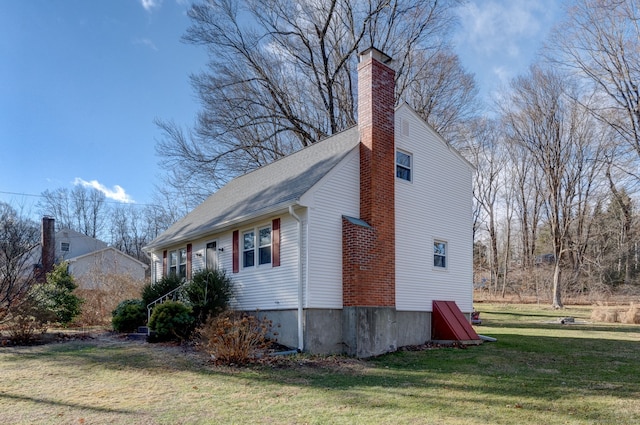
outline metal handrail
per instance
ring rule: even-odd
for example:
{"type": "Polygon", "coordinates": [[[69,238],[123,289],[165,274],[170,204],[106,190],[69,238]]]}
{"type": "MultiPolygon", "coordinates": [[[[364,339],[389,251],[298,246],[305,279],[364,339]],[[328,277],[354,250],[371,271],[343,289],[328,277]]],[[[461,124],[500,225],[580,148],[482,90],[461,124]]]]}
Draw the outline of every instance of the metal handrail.
{"type": "MultiPolygon", "coordinates": [[[[187,282],[183,283],[183,284],[162,296],[147,305],[148,316],[147,319],[147,334],[149,337],[150,333],[150,328],[148,325],[150,320],[151,312],[152,309],[156,304],[165,302],[166,300],[176,292],[181,289],[185,286],[187,282]]],[[[173,296],[172,299],[176,299],[173,296]]]]}

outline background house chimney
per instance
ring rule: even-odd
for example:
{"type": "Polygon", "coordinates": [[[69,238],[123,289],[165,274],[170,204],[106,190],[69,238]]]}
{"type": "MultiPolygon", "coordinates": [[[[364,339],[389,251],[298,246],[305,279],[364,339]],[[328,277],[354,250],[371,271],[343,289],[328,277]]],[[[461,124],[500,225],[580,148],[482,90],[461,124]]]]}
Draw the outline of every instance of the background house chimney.
{"type": "Polygon", "coordinates": [[[42,268],[42,277],[44,278],[48,272],[52,272],[55,259],[55,220],[50,217],[43,217],[42,221],[41,238],[42,260],[41,258],[42,268]]]}
{"type": "Polygon", "coordinates": [[[361,53],[358,68],[358,123],[360,138],[360,218],[365,226],[358,225],[356,221],[343,219],[343,306],[362,306],[395,307],[395,151],[394,128],[395,94],[395,71],[387,65],[392,59],[375,48],[370,48],[361,53]]]}

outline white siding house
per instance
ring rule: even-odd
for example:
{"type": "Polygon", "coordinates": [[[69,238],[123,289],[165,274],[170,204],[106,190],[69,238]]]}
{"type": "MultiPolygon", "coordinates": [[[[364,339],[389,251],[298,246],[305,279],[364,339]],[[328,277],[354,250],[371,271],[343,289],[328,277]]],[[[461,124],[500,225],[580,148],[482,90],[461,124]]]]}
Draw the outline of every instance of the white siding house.
{"type": "Polygon", "coordinates": [[[259,310],[279,326],[279,342],[310,352],[341,353],[365,357],[391,351],[402,345],[423,343],[431,338],[432,300],[453,300],[464,313],[472,311],[472,167],[407,105],[393,106],[394,74],[385,55],[371,48],[362,54],[359,69],[359,125],[233,180],[145,247],[152,257],[152,275],[155,280],[174,272],[189,279],[192,273],[209,265],[226,270],[234,283],[233,307],[242,310],[259,310]]]}
{"type": "Polygon", "coordinates": [[[114,248],[99,240],[69,229],[64,229],[54,232],[54,219],[46,217],[43,220],[43,235],[41,243],[42,256],[43,260],[50,252],[52,257],[48,262],[45,272],[49,272],[55,263],[68,262],[68,272],[74,277],[80,289],[96,289],[102,279],[111,275],[125,276],[133,281],[143,283],[148,266],[140,261],[114,248]]]}

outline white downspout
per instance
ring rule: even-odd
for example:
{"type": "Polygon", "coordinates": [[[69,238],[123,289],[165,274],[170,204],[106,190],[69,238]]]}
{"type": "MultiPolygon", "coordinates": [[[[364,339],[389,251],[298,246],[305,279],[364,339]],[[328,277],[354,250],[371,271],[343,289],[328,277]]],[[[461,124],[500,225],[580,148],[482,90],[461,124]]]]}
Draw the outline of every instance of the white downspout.
{"type": "Polygon", "coordinates": [[[289,214],[297,221],[298,235],[298,256],[297,261],[298,299],[298,307],[297,311],[298,321],[298,348],[299,352],[302,352],[304,348],[304,331],[303,327],[304,323],[303,316],[303,291],[302,268],[302,226],[302,222],[299,216],[295,214],[293,205],[289,205],[289,214]]]}

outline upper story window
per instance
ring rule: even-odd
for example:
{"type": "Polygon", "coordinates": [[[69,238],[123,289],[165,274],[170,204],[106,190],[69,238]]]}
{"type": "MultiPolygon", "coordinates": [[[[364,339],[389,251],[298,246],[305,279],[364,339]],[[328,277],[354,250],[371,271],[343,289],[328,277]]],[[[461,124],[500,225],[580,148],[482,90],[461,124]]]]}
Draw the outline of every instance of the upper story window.
{"type": "Polygon", "coordinates": [[[434,241],[434,267],[442,268],[446,268],[447,264],[447,243],[443,241],[434,241]]]}
{"type": "Polygon", "coordinates": [[[66,242],[61,242],[61,243],[60,247],[62,252],[69,252],[70,250],[70,243],[66,242]]]}
{"type": "Polygon", "coordinates": [[[412,155],[408,153],[397,150],[396,153],[396,177],[408,181],[412,181],[412,155]]]}

